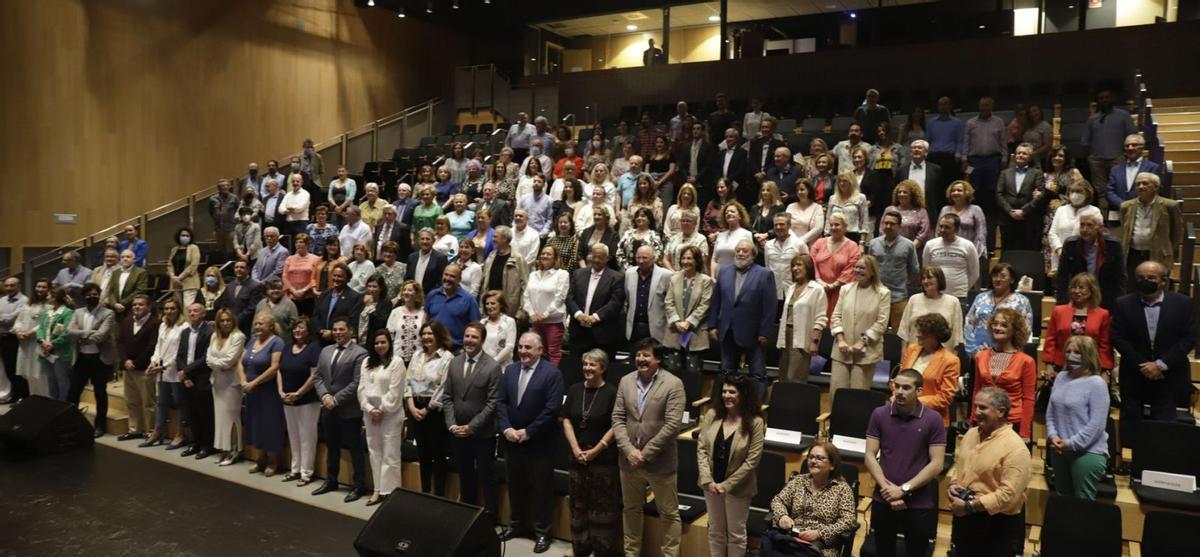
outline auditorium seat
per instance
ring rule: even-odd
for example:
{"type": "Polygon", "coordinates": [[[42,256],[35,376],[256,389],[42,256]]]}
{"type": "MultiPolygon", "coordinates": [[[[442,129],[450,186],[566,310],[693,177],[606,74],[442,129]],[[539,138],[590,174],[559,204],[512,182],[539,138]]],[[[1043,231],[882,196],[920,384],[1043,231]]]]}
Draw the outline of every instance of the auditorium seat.
{"type": "Polygon", "coordinates": [[[569,495],[570,478],[569,471],[570,464],[572,460],[572,451],[568,442],[564,439],[558,439],[557,447],[555,451],[555,460],[553,474],[553,492],[555,496],[561,497],[565,497],[569,495]]]}
{"type": "Polygon", "coordinates": [[[822,133],[826,124],[826,119],[822,117],[806,117],[801,124],[802,129],[806,132],[812,134],[817,134],[822,133]]]}
{"type": "MultiPolygon", "coordinates": [[[[818,421],[825,423],[826,437],[832,439],[837,436],[861,440],[865,440],[867,427],[870,417],[875,408],[885,404],[888,395],[881,392],[863,389],[841,388],[833,395],[831,411],[818,417],[818,421]]],[[[843,459],[852,462],[863,462],[864,452],[839,447],[843,459]]]]}
{"type": "Polygon", "coordinates": [[[782,491],[789,478],[786,467],[786,461],[784,455],[764,450],[756,473],[757,479],[757,493],[752,497],[747,521],[747,534],[750,539],[758,539],[771,525],[770,521],[771,513],[770,507],[772,499],[782,491]]]}
{"type": "Polygon", "coordinates": [[[478,129],[478,133],[483,134],[491,134],[496,128],[495,124],[491,123],[487,123],[479,125],[478,129]]]}
{"type": "Polygon", "coordinates": [[[1123,547],[1121,513],[1120,508],[1107,502],[1099,502],[1070,497],[1051,495],[1046,505],[1041,532],[1040,557],[1064,557],[1082,555],[1093,557],[1121,557],[1123,547]]]}
{"type": "MultiPolygon", "coordinates": [[[[846,137],[847,132],[850,126],[853,121],[852,117],[846,116],[838,116],[831,119],[831,132],[837,137],[842,138],[846,137]]],[[[867,134],[864,131],[864,139],[868,138],[867,134]]],[[[834,147],[830,144],[830,148],[834,147]]]]}
{"type": "MultiPolygon", "coordinates": [[[[707,512],[706,502],[703,491],[698,485],[699,479],[697,454],[698,450],[697,442],[689,439],[678,439],[677,443],[678,459],[677,478],[678,508],[681,520],[684,524],[689,524],[707,512]]],[[[655,517],[659,516],[655,503],[647,502],[644,506],[644,514],[655,517]]]]}
{"type": "Polygon", "coordinates": [[[452,141],[459,143],[468,143],[471,139],[470,134],[465,134],[460,134],[454,135],[452,141]]]}
{"type": "Polygon", "coordinates": [[[462,126],[461,131],[462,135],[463,134],[471,135],[476,133],[477,128],[477,124],[466,124],[462,126]]]}
{"type": "Polygon", "coordinates": [[[767,428],[781,430],[788,432],[799,432],[802,436],[799,444],[783,443],[767,439],[764,443],[769,448],[787,451],[805,451],[811,446],[819,430],[817,418],[820,413],[820,403],[821,389],[815,385],[796,382],[780,381],[772,385],[766,424],[767,428]]]}
{"type": "MultiPolygon", "coordinates": [[[[1033,281],[1033,290],[1044,291],[1047,285],[1043,251],[1012,249],[1002,248],[1000,261],[1012,265],[1019,281],[1021,276],[1029,276],[1033,281]]],[[[1012,288],[1017,288],[1015,283],[1012,288]]]]}
{"type": "Polygon", "coordinates": [[[1138,433],[1138,447],[1133,453],[1131,478],[1135,495],[1143,503],[1171,509],[1200,512],[1200,492],[1187,493],[1142,485],[1142,472],[1149,470],[1200,477],[1200,427],[1176,422],[1144,421],[1138,433]]]}
{"type": "MultiPolygon", "coordinates": [[[[1191,554],[1195,554],[1200,543],[1200,516],[1166,511],[1150,511],[1145,514],[1140,550],[1141,557],[1172,557],[1191,554]]],[[[1131,550],[1136,546],[1131,542],[1131,550]]]]}
{"type": "MultiPolygon", "coordinates": [[[[876,536],[873,527],[869,526],[859,553],[859,557],[875,557],[878,553],[876,536]]],[[[907,555],[906,539],[903,533],[897,533],[895,555],[907,555]]],[[[924,518],[933,523],[925,526],[928,531],[936,532],[938,517],[937,513],[929,513],[924,518]]],[[[933,555],[936,543],[936,535],[929,540],[925,557],[929,557],[933,555]]],[[[939,493],[939,481],[936,476],[931,482],[934,493],[939,493]]],[[[878,504],[872,501],[871,506],[878,504]]]]}
{"type": "Polygon", "coordinates": [[[578,141],[581,145],[591,140],[594,134],[594,128],[585,128],[580,130],[578,136],[578,141]]]}

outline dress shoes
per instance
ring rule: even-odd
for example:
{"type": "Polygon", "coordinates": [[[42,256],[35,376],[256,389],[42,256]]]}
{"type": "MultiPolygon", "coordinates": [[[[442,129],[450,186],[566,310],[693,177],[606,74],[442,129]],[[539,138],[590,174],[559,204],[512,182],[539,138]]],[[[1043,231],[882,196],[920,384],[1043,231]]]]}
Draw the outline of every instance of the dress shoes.
{"type": "Polygon", "coordinates": [[[214,449],[209,448],[205,448],[198,451],[195,455],[195,460],[202,460],[216,453],[214,449]]]}
{"type": "Polygon", "coordinates": [[[537,534],[535,538],[535,543],[533,552],[538,554],[546,552],[550,548],[551,542],[549,536],[542,534],[537,534]]]}
{"type": "Polygon", "coordinates": [[[321,495],[326,493],[333,492],[337,490],[336,484],[328,483],[323,483],[316,489],[312,493],[313,496],[321,495]]]}
{"type": "Polygon", "coordinates": [[[520,533],[512,528],[508,527],[502,527],[497,535],[500,541],[507,541],[520,536],[520,533]]]}
{"type": "Polygon", "coordinates": [[[159,438],[157,439],[148,439],[144,441],[137,446],[140,448],[144,448],[162,445],[166,440],[159,438]]]}
{"type": "Polygon", "coordinates": [[[166,450],[171,451],[179,449],[187,444],[186,442],[181,442],[179,443],[173,443],[169,444],[166,448],[166,450]]]}
{"type": "Polygon", "coordinates": [[[133,432],[128,432],[117,436],[117,441],[126,441],[143,438],[142,434],[133,432]]]}
{"type": "Polygon", "coordinates": [[[93,433],[93,437],[95,438],[99,438],[105,435],[105,430],[102,428],[96,428],[93,433]]]}
{"type": "Polygon", "coordinates": [[[195,444],[191,445],[181,453],[181,456],[185,458],[196,454],[201,451],[195,444]]]}
{"type": "Polygon", "coordinates": [[[356,489],[352,489],[346,496],[344,499],[344,503],[351,503],[358,500],[367,494],[364,490],[356,489]]]}

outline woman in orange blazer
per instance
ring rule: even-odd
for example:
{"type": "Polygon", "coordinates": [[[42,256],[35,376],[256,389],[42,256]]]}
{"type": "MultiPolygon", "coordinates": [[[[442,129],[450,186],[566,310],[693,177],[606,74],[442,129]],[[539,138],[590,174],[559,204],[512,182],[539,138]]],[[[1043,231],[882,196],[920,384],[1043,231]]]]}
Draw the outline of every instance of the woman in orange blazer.
{"type": "Polygon", "coordinates": [[[1000,308],[993,315],[988,325],[994,347],[981,350],[975,354],[975,373],[972,400],[981,389],[994,385],[1007,393],[1011,402],[1009,421],[1023,438],[1028,441],[1031,437],[1031,429],[1035,408],[1035,391],[1037,379],[1036,361],[1022,350],[1030,335],[1029,326],[1024,317],[1013,308],[1000,308]]]}
{"type": "Polygon", "coordinates": [[[1113,351],[1110,332],[1111,316],[1110,311],[1098,306],[1101,302],[1101,292],[1097,279],[1091,273],[1079,273],[1070,279],[1070,303],[1055,306],[1050,315],[1042,357],[1047,364],[1043,376],[1053,379],[1064,364],[1064,348],[1068,340],[1073,336],[1083,335],[1091,337],[1096,341],[1100,360],[1100,375],[1107,380],[1114,366],[1113,351]]]}
{"type": "Polygon", "coordinates": [[[915,326],[917,342],[908,346],[899,365],[901,369],[914,369],[921,373],[924,380],[919,402],[926,407],[937,412],[942,416],[944,425],[949,426],[949,408],[953,402],[957,391],[960,372],[960,362],[956,354],[946,349],[943,344],[951,338],[951,327],[942,314],[933,313],[924,315],[916,319],[915,326]]]}

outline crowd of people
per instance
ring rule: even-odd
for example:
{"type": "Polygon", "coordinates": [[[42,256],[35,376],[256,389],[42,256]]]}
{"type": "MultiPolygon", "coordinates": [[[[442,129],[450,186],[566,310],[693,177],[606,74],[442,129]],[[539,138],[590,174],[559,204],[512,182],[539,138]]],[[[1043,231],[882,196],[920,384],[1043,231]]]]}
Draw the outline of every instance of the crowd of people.
{"type": "MultiPolygon", "coordinates": [[[[676,436],[685,427],[682,375],[702,373],[706,351],[716,350],[725,387],[699,422],[700,481],[708,506],[712,555],[744,555],[747,515],[763,444],[769,360],[777,362],[779,381],[806,381],[829,364],[831,391],[872,388],[890,330],[903,342],[899,361],[889,361],[891,400],[870,416],[866,465],[876,482],[873,517],[883,556],[897,532],[905,532],[910,555],[923,554],[951,424],[949,407],[965,392],[975,425],[958,444],[958,470],[946,487],[953,507],[955,544],[978,556],[1018,541],[1039,377],[1053,385],[1046,417],[1057,492],[1091,498],[1109,456],[1104,425],[1112,393],[1119,393],[1125,446],[1135,445],[1144,403],[1154,419],[1167,419],[1188,392],[1188,353],[1196,343],[1190,301],[1170,291],[1168,275],[1182,232],[1178,203],[1160,194],[1160,168],[1146,160],[1129,116],[1104,92],[1086,130],[1090,182],[1051,137],[1040,109],[1031,106],[1009,125],[994,114],[991,98],[979,100],[979,115],[963,123],[943,97],[934,116],[917,110],[898,133],[872,89],[844,140],[831,147],[815,138],[805,154],[784,142],[758,101],[745,116],[732,113],[723,94],[706,119],[691,115],[685,102],[662,127],[646,113],[636,134],[623,122],[609,139],[601,125],[581,144],[565,126],[551,133],[546,118],[519,114],[495,160],[468,157],[458,144],[440,167],[421,166],[412,183],[358,185],[343,166],[327,184],[312,142],[282,170],[274,160],[236,181],[222,180],[209,202],[216,242],[205,258],[190,227],[176,231],[165,268],[169,296],[151,299],[146,243],[132,226],[110,242],[93,270],[70,251],[54,279],[37,279],[28,299],[18,278],[8,278],[0,305],[0,346],[11,400],[35,394],[76,402],[89,382],[96,398],[96,436],[104,434],[108,381],[120,373],[129,411],[129,431],[119,437],[233,465],[250,445],[258,456],[249,471],[306,485],[314,482],[318,428],[327,448],[325,476],[313,495],[336,491],[343,449],[354,467],[348,502],[366,496],[373,506],[400,486],[403,437],[416,438],[422,491],[445,494],[448,459],[459,473],[462,500],[498,512],[494,459],[503,454],[513,517],[500,536],[533,535],[537,553],[547,550],[553,519],[551,476],[559,442],[570,445],[571,532],[576,555],[638,554],[647,490],[664,521],[663,554],[678,555],[681,530],[676,498],[676,436]],[[1059,301],[1045,330],[1044,370],[1027,352],[1035,314],[1014,266],[989,262],[998,245],[1004,250],[1043,250],[1045,281],[1059,301]],[[623,377],[605,376],[614,356],[628,351],[635,371],[623,377]],[[570,357],[582,368],[583,383],[566,386],[559,366],[570,357]]],[[[853,526],[854,506],[835,445],[820,442],[807,455],[807,472],[790,480],[771,504],[773,530],[763,548],[780,555],[835,555],[853,526]]]]}

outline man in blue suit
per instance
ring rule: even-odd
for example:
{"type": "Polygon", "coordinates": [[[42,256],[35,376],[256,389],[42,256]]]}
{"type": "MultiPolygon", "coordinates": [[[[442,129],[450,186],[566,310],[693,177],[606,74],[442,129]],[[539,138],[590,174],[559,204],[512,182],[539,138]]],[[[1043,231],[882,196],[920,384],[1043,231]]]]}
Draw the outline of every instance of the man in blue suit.
{"type": "MultiPolygon", "coordinates": [[[[1110,170],[1106,191],[1106,198],[1108,202],[1108,210],[1119,211],[1122,202],[1138,197],[1135,179],[1138,173],[1145,172],[1153,173],[1162,177],[1162,166],[1143,157],[1144,141],[1139,134],[1129,134],[1124,141],[1124,150],[1125,160],[1122,164],[1114,165],[1110,170]]],[[[1168,193],[1160,192],[1165,197],[1170,197],[1168,193]]]]}
{"type": "Polygon", "coordinates": [[[765,394],[767,383],[764,348],[770,338],[775,338],[776,288],[773,274],[764,267],[754,263],[757,251],[752,241],[744,239],[735,246],[735,263],[721,268],[718,273],[716,291],[711,303],[710,314],[710,334],[714,340],[719,340],[723,371],[737,371],[742,354],[746,356],[750,373],[759,383],[760,396],[765,394]]]}
{"type": "Polygon", "coordinates": [[[542,356],[544,348],[539,334],[527,331],[518,341],[519,362],[508,365],[502,378],[496,409],[498,427],[504,438],[504,451],[511,509],[510,524],[499,534],[502,541],[528,534],[528,515],[533,513],[534,553],[546,552],[550,545],[554,508],[553,485],[553,464],[560,430],[557,420],[564,392],[562,372],[542,356]]]}

